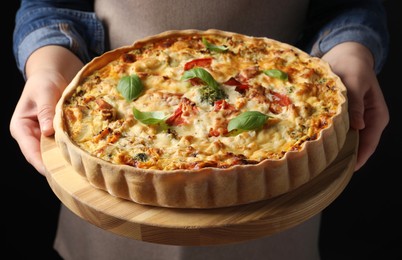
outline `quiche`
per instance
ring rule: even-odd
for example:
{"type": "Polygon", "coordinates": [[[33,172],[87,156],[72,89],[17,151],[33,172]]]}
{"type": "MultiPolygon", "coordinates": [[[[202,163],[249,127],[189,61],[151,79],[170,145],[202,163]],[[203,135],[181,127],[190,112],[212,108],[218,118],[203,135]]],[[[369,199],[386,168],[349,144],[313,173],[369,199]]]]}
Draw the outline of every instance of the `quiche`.
{"type": "Polygon", "coordinates": [[[57,105],[54,121],[55,141],[67,162],[93,186],[114,196],[141,204],[173,208],[214,208],[240,205],[269,199],[291,191],[305,184],[321,173],[337,156],[345,141],[349,126],[346,89],[339,78],[323,60],[312,56],[291,45],[264,37],[254,37],[232,32],[212,30],[177,30],[164,32],[135,42],[131,45],[112,50],[94,59],[83,67],[67,87],[57,105]]]}

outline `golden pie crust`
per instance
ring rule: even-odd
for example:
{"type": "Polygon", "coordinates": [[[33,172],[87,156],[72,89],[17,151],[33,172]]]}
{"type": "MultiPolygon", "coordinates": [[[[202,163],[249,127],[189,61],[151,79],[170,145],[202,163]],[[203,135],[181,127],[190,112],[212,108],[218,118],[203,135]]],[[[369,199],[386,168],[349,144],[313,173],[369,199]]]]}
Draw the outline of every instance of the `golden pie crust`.
{"type": "Polygon", "coordinates": [[[54,121],[55,133],[55,140],[65,159],[71,164],[75,171],[87,179],[90,184],[115,196],[141,204],[175,208],[212,208],[232,206],[255,202],[272,198],[291,191],[308,182],[323,171],[337,156],[345,141],[349,126],[346,89],[342,82],[331,70],[328,64],[320,59],[311,57],[307,54],[290,45],[266,38],[258,38],[269,44],[274,44],[285,49],[291,49],[301,57],[312,60],[329,76],[335,79],[334,86],[339,93],[339,105],[329,124],[317,134],[315,139],[303,142],[300,148],[294,151],[287,151],[281,159],[265,159],[256,164],[236,165],[226,168],[207,167],[196,169],[158,170],[138,168],[128,165],[119,165],[99,158],[82,149],[71,138],[66,123],[64,106],[84,79],[107,64],[120,58],[124,53],[142,46],[147,43],[163,38],[194,35],[198,36],[217,35],[227,37],[240,37],[247,41],[255,38],[239,34],[211,29],[206,31],[194,30],[169,31],[137,41],[131,46],[127,46],[110,51],[94,59],[82,68],[65,90],[56,107],[56,112],[54,121]]]}

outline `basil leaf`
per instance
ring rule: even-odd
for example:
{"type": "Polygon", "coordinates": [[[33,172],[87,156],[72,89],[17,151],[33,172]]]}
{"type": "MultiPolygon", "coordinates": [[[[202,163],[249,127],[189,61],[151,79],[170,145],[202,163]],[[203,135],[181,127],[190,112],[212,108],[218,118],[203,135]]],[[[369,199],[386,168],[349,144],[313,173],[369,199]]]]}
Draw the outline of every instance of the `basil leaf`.
{"type": "Polygon", "coordinates": [[[185,71],[182,77],[182,80],[189,80],[187,79],[197,78],[201,79],[204,83],[211,87],[215,89],[219,89],[219,85],[208,71],[202,68],[198,67],[185,71]]]}
{"type": "Polygon", "coordinates": [[[143,90],[143,85],[140,78],[135,74],[133,74],[129,76],[125,76],[121,78],[117,86],[117,89],[120,93],[126,100],[126,101],[130,102],[135,99],[139,97],[143,90]]]}
{"type": "Polygon", "coordinates": [[[206,101],[212,105],[213,105],[214,102],[218,100],[225,99],[227,96],[223,89],[221,89],[219,85],[208,71],[202,68],[197,67],[192,69],[191,69],[184,72],[182,79],[185,80],[196,78],[200,79],[208,86],[205,86],[199,89],[199,90],[201,97],[201,101],[206,101]]]}
{"type": "Polygon", "coordinates": [[[269,117],[269,116],[257,111],[248,111],[244,112],[238,116],[230,120],[228,124],[228,131],[230,132],[234,130],[238,130],[239,132],[251,130],[255,130],[263,126],[269,117]]]}
{"type": "Polygon", "coordinates": [[[224,52],[228,50],[228,47],[226,46],[219,46],[212,44],[207,41],[205,37],[202,37],[202,42],[208,50],[219,52],[224,52]]]}
{"type": "Polygon", "coordinates": [[[271,69],[269,70],[263,70],[263,73],[269,76],[270,77],[279,78],[277,79],[286,80],[287,82],[288,78],[288,74],[286,72],[276,69],[271,69]]]}
{"type": "Polygon", "coordinates": [[[138,110],[135,108],[133,108],[133,114],[136,119],[142,123],[148,125],[153,125],[157,124],[164,123],[165,117],[164,113],[162,112],[157,111],[155,112],[142,112],[138,110]]]}

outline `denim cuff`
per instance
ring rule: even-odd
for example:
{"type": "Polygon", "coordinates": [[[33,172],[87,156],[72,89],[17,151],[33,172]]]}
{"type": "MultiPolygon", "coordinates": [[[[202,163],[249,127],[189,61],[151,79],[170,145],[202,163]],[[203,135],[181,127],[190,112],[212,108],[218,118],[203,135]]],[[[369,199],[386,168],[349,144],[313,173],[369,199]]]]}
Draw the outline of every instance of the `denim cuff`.
{"type": "Polygon", "coordinates": [[[356,42],[361,44],[367,47],[371,52],[375,61],[374,66],[376,73],[379,73],[386,59],[387,55],[387,48],[382,44],[383,40],[374,30],[367,26],[360,24],[357,25],[353,24],[349,25],[335,28],[331,30],[324,31],[318,40],[313,44],[311,51],[311,55],[319,57],[323,56],[327,52],[332,48],[337,45],[344,42],[356,42]]]}
{"type": "MultiPolygon", "coordinates": [[[[40,28],[32,32],[25,37],[18,47],[17,52],[16,50],[17,65],[19,69],[23,74],[24,78],[26,78],[25,72],[25,68],[26,62],[30,55],[36,50],[42,47],[50,45],[56,45],[64,47],[69,49],[73,49],[69,46],[78,45],[79,40],[75,40],[72,35],[64,34],[58,27],[65,27],[62,25],[53,25],[46,27],[40,28]]],[[[83,52],[75,54],[83,61],[88,60],[88,55],[83,52]]]]}
{"type": "Polygon", "coordinates": [[[89,62],[92,58],[103,53],[105,49],[104,40],[105,32],[102,24],[96,17],[94,13],[45,7],[33,10],[26,10],[17,14],[14,36],[13,50],[17,65],[23,76],[26,79],[25,67],[27,59],[36,50],[42,47],[50,45],[56,45],[64,47],[70,50],[85,63],[89,62]]]}

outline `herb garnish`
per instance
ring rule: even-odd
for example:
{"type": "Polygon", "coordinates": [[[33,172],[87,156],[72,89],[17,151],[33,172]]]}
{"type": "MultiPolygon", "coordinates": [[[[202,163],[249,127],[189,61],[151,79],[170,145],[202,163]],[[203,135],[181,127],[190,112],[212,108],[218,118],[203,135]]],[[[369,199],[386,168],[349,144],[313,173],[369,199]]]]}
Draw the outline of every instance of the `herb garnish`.
{"type": "Polygon", "coordinates": [[[142,112],[138,110],[135,108],[133,108],[133,114],[136,119],[141,122],[147,125],[158,124],[164,121],[166,117],[165,117],[164,113],[159,111],[153,112],[142,112]]]}
{"type": "Polygon", "coordinates": [[[196,78],[200,79],[202,82],[206,84],[207,85],[201,88],[200,87],[201,101],[206,101],[212,105],[213,105],[214,102],[218,100],[225,99],[227,96],[223,89],[221,89],[219,84],[212,76],[208,71],[202,68],[197,67],[192,69],[185,71],[182,77],[182,80],[187,80],[191,79],[196,78]]]}
{"type": "Polygon", "coordinates": [[[286,72],[276,69],[272,69],[268,70],[263,70],[263,73],[270,77],[276,78],[287,81],[288,79],[288,74],[286,72]]]}
{"type": "Polygon", "coordinates": [[[228,131],[233,133],[233,132],[237,134],[246,131],[252,130],[256,130],[262,127],[270,116],[269,116],[258,111],[247,111],[242,113],[238,116],[230,120],[228,124],[228,131]]]}
{"type": "Polygon", "coordinates": [[[207,41],[205,37],[202,37],[202,42],[208,50],[218,52],[225,52],[229,49],[228,48],[227,46],[219,46],[212,44],[211,43],[207,41]]]}
{"type": "Polygon", "coordinates": [[[128,102],[130,102],[135,99],[139,97],[142,92],[144,87],[143,86],[141,80],[136,74],[132,74],[132,75],[122,77],[119,82],[117,86],[117,89],[126,100],[128,102]]]}

